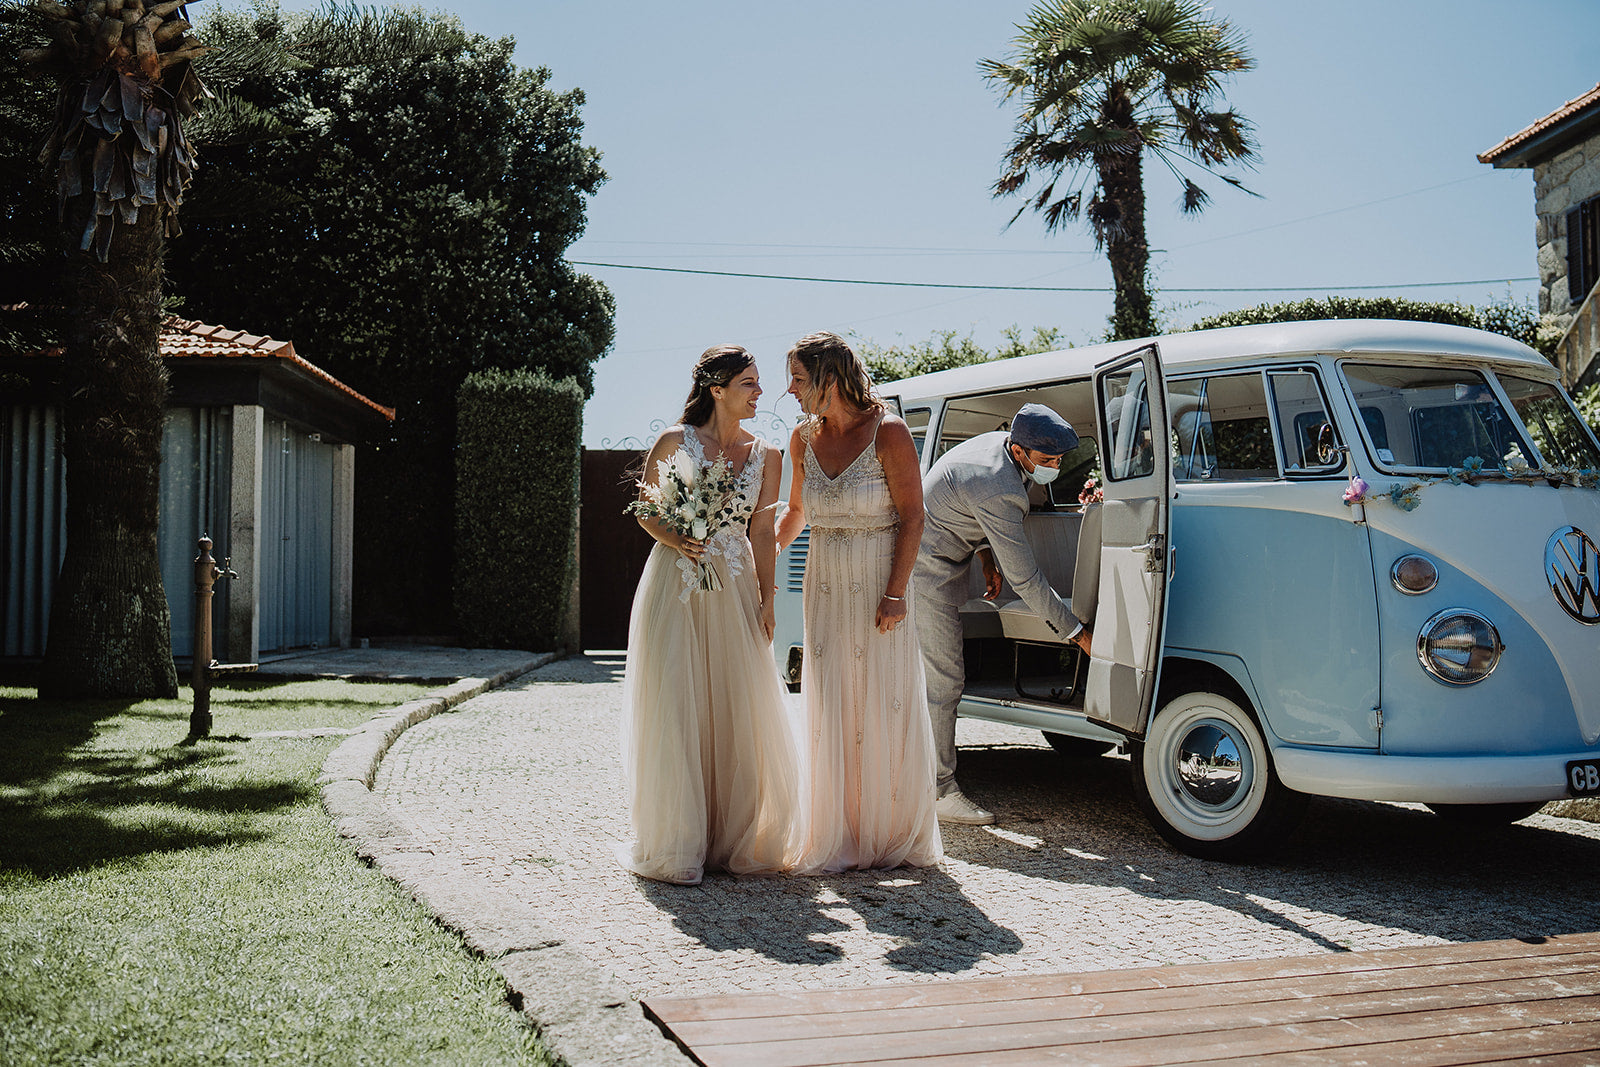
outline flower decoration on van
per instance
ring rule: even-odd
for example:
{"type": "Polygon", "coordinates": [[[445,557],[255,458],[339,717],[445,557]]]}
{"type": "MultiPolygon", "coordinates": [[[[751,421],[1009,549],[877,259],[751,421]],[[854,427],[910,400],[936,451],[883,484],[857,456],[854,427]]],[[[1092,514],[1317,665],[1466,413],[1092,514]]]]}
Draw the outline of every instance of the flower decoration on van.
{"type": "Polygon", "coordinates": [[[1424,487],[1424,483],[1415,482],[1408,485],[1397,483],[1389,488],[1386,494],[1392,504],[1406,513],[1415,510],[1420,503],[1420,492],[1424,487]]]}
{"type": "MultiPolygon", "coordinates": [[[[1376,494],[1376,499],[1387,499],[1390,503],[1404,511],[1408,512],[1416,509],[1420,502],[1420,492],[1426,485],[1422,482],[1396,483],[1376,494]]],[[[1363,505],[1371,500],[1372,487],[1358,475],[1352,475],[1342,497],[1346,506],[1363,505]]]]}
{"type": "Polygon", "coordinates": [[[1103,489],[1095,476],[1087,478],[1078,499],[1081,505],[1085,505],[1103,502],[1103,489]]]}

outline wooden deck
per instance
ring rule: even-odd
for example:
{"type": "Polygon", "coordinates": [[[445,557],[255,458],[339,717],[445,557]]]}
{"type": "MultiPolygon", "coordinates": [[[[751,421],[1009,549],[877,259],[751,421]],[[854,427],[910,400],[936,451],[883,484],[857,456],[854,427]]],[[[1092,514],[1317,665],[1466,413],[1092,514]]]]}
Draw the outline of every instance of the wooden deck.
{"type": "Polygon", "coordinates": [[[706,1067],[804,1067],[840,1064],[907,1065],[996,1065],[1078,1063],[1133,1065],[1214,1062],[1288,1064],[1600,1064],[1600,933],[1366,952],[1334,953],[1296,958],[1011,978],[965,979],[830,991],[647,999],[644,1010],[706,1067]]]}

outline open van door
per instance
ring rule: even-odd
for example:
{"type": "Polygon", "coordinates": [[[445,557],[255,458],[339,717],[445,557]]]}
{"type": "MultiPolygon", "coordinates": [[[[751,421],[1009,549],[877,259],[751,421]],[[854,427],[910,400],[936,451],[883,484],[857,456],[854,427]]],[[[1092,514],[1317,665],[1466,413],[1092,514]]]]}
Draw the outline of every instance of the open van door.
{"type": "Polygon", "coordinates": [[[1086,717],[1137,737],[1147,727],[1156,691],[1165,610],[1170,550],[1171,457],[1167,427],[1167,398],[1157,345],[1152,344],[1096,366],[1094,379],[1104,500],[1101,518],[1100,579],[1086,695],[1086,717]]]}

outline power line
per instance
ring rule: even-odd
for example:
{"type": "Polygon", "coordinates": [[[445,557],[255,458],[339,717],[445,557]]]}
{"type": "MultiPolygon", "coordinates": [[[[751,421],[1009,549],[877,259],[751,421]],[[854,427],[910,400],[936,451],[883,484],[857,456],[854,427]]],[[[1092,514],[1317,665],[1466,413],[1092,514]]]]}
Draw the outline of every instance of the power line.
{"type": "MultiPolygon", "coordinates": [[[[1109,286],[1067,287],[926,282],[820,277],[722,271],[686,268],[571,260],[572,264],[580,266],[736,278],[805,282],[829,284],[996,291],[1108,293],[1113,291],[1109,286]]],[[[1288,293],[1433,288],[1539,281],[1537,277],[1495,278],[1440,282],[1402,283],[1377,285],[1279,286],[1243,287],[1161,287],[1160,291],[1166,293],[1288,293]]]]}

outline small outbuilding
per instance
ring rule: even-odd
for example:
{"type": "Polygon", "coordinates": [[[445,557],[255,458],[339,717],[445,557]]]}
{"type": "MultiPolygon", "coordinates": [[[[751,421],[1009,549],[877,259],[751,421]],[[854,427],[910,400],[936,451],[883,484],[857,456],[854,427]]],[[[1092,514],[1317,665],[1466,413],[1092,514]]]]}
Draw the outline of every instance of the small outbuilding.
{"type": "Polygon", "coordinates": [[[1477,160],[1501,168],[1530,168],[1534,171],[1537,255],[1540,278],[1539,311],[1563,332],[1556,361],[1568,389],[1594,381],[1600,373],[1600,306],[1595,295],[1600,276],[1600,89],[1598,85],[1481,154],[1477,160]]]}
{"type": "MultiPolygon", "coordinates": [[[[160,334],[160,351],[172,377],[162,447],[159,550],[172,623],[173,653],[186,658],[193,648],[193,564],[199,535],[211,535],[217,560],[228,558],[239,579],[218,581],[214,604],[214,656],[231,661],[255,660],[262,652],[350,644],[355,446],[384,436],[395,412],[361,394],[301,357],[290,342],[171,317],[160,334]]],[[[0,498],[7,502],[0,538],[4,583],[0,656],[34,658],[44,654],[51,596],[65,548],[65,485],[60,416],[51,361],[59,356],[48,352],[4,362],[7,393],[0,401],[0,498]]]]}

